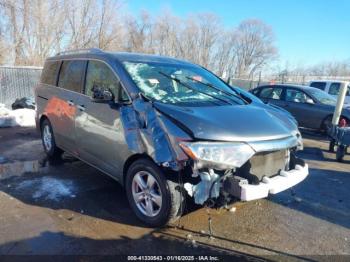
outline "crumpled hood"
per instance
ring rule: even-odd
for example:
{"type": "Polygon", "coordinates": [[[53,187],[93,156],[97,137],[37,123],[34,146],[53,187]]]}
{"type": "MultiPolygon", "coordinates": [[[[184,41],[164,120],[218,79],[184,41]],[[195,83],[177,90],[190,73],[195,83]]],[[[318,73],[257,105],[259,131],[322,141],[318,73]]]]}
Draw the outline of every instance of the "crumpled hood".
{"type": "Polygon", "coordinates": [[[204,140],[227,141],[240,141],[244,142],[279,139],[289,137],[293,135],[298,128],[282,113],[279,113],[274,110],[267,107],[255,104],[226,106],[198,107],[183,107],[155,102],[154,105],[160,111],[179,122],[190,130],[195,138],[204,140]]]}

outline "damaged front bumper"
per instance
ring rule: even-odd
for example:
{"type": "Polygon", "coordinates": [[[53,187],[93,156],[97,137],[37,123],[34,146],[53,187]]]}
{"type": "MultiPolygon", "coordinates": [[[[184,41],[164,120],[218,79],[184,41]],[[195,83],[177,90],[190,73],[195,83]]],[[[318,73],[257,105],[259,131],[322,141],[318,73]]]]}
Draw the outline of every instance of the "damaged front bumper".
{"type": "Polygon", "coordinates": [[[189,183],[185,183],[184,186],[188,194],[194,198],[196,204],[204,204],[208,201],[221,205],[222,201],[229,202],[233,197],[245,201],[249,201],[264,198],[271,194],[276,194],[294,186],[304,180],[309,175],[308,166],[303,160],[296,157],[295,152],[297,144],[296,143],[294,149],[287,149],[268,151],[265,152],[261,150],[248,160],[245,164],[238,168],[223,170],[214,169],[210,166],[206,168],[200,165],[200,169],[196,169],[196,165],[193,166],[193,177],[200,177],[200,182],[196,184],[189,183]]]}
{"type": "Polygon", "coordinates": [[[271,194],[276,194],[292,187],[304,180],[309,175],[308,165],[301,160],[300,163],[295,165],[293,169],[287,171],[281,170],[278,175],[271,177],[264,176],[258,184],[252,184],[248,182],[248,179],[232,174],[221,177],[211,169],[209,172],[198,173],[201,179],[201,182],[195,185],[187,183],[184,186],[188,194],[194,198],[196,204],[204,204],[209,199],[213,200],[218,198],[221,195],[226,196],[232,196],[241,200],[242,201],[249,201],[264,198],[271,194]]]}
{"type": "Polygon", "coordinates": [[[308,166],[305,162],[305,166],[297,165],[296,164],[295,169],[287,171],[281,171],[279,175],[270,178],[264,177],[262,181],[257,185],[248,184],[248,183],[244,184],[240,184],[240,199],[243,201],[249,201],[264,198],[271,194],[276,194],[294,186],[302,181],[309,175],[308,166]]]}

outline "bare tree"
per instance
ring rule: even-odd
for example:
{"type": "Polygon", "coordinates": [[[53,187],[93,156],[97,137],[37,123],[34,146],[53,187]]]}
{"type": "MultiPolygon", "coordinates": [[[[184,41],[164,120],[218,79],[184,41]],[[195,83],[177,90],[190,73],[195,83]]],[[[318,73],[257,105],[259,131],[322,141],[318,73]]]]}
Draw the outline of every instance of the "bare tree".
{"type": "Polygon", "coordinates": [[[271,28],[259,20],[252,19],[243,21],[233,33],[234,40],[233,45],[234,51],[236,55],[236,68],[235,75],[238,77],[247,76],[251,76],[254,72],[273,59],[276,55],[277,51],[273,44],[274,38],[273,33],[271,28]]]}
{"type": "MultiPolygon", "coordinates": [[[[7,44],[5,36],[6,31],[5,26],[2,22],[1,20],[0,22],[0,65],[3,64],[8,60],[6,52],[7,46],[7,44]]],[[[0,10],[0,17],[4,17],[4,12],[2,8],[0,10]]],[[[1,4],[0,6],[1,8],[1,4]]]]}
{"type": "Polygon", "coordinates": [[[23,63],[24,58],[23,49],[24,32],[25,32],[27,24],[26,25],[28,14],[27,5],[25,0],[1,0],[0,5],[4,11],[3,21],[8,27],[8,32],[10,36],[8,40],[10,48],[14,51],[13,58],[15,64],[19,64],[23,63]]]}
{"type": "Polygon", "coordinates": [[[41,65],[44,59],[55,51],[60,44],[63,34],[63,26],[62,21],[64,21],[62,7],[59,0],[46,1],[42,0],[36,0],[30,1],[22,0],[8,1],[2,0],[0,4],[3,8],[4,14],[1,21],[3,24],[4,28],[7,28],[8,37],[6,39],[9,50],[13,52],[13,63],[17,65],[41,65]]]}
{"type": "Polygon", "coordinates": [[[179,57],[179,41],[178,37],[182,30],[181,25],[181,19],[172,15],[169,10],[164,10],[162,15],[157,18],[153,23],[151,35],[152,43],[152,51],[157,54],[176,57],[179,57]]]}
{"type": "Polygon", "coordinates": [[[124,47],[126,51],[140,52],[147,53],[153,53],[152,47],[153,43],[151,31],[152,31],[152,23],[151,18],[148,12],[143,11],[140,16],[140,20],[132,16],[127,16],[125,25],[126,31],[124,36],[125,38],[125,45],[124,47]]]}
{"type": "Polygon", "coordinates": [[[64,0],[64,9],[66,14],[67,28],[65,34],[69,39],[67,45],[68,49],[88,48],[93,46],[94,34],[93,30],[94,24],[94,12],[96,7],[94,2],[91,0],[82,0],[76,1],[64,0]]]}
{"type": "Polygon", "coordinates": [[[44,62],[45,58],[53,54],[61,49],[61,45],[64,35],[64,24],[61,22],[64,21],[65,15],[62,2],[58,0],[44,1],[46,0],[32,0],[27,8],[31,15],[27,22],[27,26],[24,35],[24,40],[26,64],[33,65],[40,65],[44,62]],[[48,16],[47,14],[52,14],[52,16],[48,16]]]}
{"type": "Polygon", "coordinates": [[[197,18],[199,26],[199,39],[198,43],[199,59],[198,63],[205,67],[210,67],[212,63],[213,53],[215,47],[218,41],[217,41],[219,34],[221,24],[217,16],[209,13],[199,14],[197,18]]]}
{"type": "Polygon", "coordinates": [[[158,17],[151,16],[148,12],[144,11],[137,17],[130,15],[121,15],[121,0],[52,0],[48,1],[40,0],[0,0],[3,16],[0,16],[0,56],[4,57],[2,50],[4,46],[8,47],[12,50],[15,64],[41,65],[46,57],[63,49],[74,49],[94,47],[110,50],[128,51],[159,54],[182,58],[209,68],[221,76],[225,73],[232,76],[249,75],[270,61],[276,53],[273,43],[273,37],[272,30],[259,20],[248,20],[241,23],[236,29],[226,30],[220,22],[219,18],[212,14],[196,14],[183,19],[172,15],[170,11],[166,10],[158,17]],[[3,37],[5,30],[8,37],[3,37]]]}

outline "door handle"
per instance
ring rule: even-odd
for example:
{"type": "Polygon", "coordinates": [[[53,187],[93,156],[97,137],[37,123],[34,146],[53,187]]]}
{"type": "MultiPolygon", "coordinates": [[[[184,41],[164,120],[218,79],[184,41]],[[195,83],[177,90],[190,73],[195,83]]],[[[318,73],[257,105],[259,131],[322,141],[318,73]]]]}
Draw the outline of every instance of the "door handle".
{"type": "Polygon", "coordinates": [[[73,100],[67,100],[68,105],[70,106],[74,106],[74,104],[73,100]]]}
{"type": "Polygon", "coordinates": [[[77,108],[81,111],[85,111],[85,106],[83,105],[78,105],[77,108]]]}

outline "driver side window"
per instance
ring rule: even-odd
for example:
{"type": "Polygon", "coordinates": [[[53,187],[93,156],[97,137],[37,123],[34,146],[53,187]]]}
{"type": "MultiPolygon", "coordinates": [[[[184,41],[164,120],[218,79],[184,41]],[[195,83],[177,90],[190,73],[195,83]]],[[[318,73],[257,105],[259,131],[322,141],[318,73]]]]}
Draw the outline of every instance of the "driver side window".
{"type": "Polygon", "coordinates": [[[112,71],[107,65],[102,62],[92,60],[88,62],[88,65],[86,77],[85,90],[84,90],[86,95],[92,97],[93,92],[92,91],[94,87],[100,87],[108,89],[113,93],[114,97],[118,97],[120,86],[120,84],[118,80],[112,71]]]}
{"type": "Polygon", "coordinates": [[[307,101],[311,101],[312,99],[308,95],[301,91],[293,89],[287,89],[286,94],[286,101],[288,102],[303,103],[307,103],[307,101]]]}

